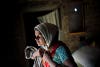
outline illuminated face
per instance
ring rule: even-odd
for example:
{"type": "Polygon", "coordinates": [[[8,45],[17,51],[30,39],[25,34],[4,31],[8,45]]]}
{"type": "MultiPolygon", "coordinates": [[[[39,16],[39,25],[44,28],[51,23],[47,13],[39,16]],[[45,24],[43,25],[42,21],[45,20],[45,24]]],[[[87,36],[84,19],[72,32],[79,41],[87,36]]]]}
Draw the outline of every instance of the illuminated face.
{"type": "Polygon", "coordinates": [[[46,44],[45,40],[39,31],[35,30],[35,34],[36,38],[35,37],[36,43],[39,45],[37,46],[42,46],[46,44]]]}

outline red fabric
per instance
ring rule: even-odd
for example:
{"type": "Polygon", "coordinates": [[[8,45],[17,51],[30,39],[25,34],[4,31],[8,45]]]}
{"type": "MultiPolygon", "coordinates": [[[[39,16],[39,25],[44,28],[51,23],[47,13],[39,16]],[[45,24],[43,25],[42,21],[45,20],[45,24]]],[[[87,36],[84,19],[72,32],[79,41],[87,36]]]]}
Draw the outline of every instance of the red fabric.
{"type": "Polygon", "coordinates": [[[46,67],[50,67],[49,63],[45,62],[43,62],[43,66],[46,67]]]}
{"type": "MultiPolygon", "coordinates": [[[[53,58],[54,55],[56,50],[59,46],[57,42],[56,44],[54,44],[51,50],[51,53],[50,53],[53,58]]],[[[43,60],[43,66],[46,67],[50,67],[49,63],[48,62],[44,62],[43,60]]]]}
{"type": "Polygon", "coordinates": [[[55,46],[52,47],[51,53],[51,56],[54,56],[56,50],[59,46],[57,43],[53,45],[55,46]]]}

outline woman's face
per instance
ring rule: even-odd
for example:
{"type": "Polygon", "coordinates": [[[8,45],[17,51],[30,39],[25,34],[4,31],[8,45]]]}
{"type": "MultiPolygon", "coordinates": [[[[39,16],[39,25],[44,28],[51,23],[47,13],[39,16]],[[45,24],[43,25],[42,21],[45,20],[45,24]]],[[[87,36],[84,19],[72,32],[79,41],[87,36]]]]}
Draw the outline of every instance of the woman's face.
{"type": "Polygon", "coordinates": [[[36,38],[35,37],[36,43],[39,45],[37,46],[42,46],[46,44],[45,40],[42,35],[39,31],[35,30],[35,34],[36,38]]]}

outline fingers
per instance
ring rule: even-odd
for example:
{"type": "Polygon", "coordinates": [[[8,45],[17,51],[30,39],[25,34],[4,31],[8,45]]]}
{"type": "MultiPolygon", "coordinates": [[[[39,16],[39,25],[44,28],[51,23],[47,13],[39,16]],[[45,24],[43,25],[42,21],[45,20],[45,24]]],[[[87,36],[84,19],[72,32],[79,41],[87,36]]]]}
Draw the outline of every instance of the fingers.
{"type": "Polygon", "coordinates": [[[45,52],[45,50],[41,48],[39,48],[39,53],[42,58],[45,52]]]}
{"type": "Polygon", "coordinates": [[[32,59],[34,59],[34,58],[39,56],[42,57],[45,55],[46,56],[48,56],[47,50],[46,52],[44,49],[40,48],[32,54],[32,59]]]}
{"type": "Polygon", "coordinates": [[[47,54],[49,53],[45,51],[43,55],[43,60],[47,62],[50,62],[51,60],[50,54],[47,54]]]}

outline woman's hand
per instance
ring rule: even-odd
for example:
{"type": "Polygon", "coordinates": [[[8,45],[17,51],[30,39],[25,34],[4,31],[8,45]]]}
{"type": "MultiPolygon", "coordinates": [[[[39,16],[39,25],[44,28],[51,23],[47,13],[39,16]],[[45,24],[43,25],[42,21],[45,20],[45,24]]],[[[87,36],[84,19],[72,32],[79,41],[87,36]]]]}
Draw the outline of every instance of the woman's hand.
{"type": "Polygon", "coordinates": [[[40,48],[38,50],[34,52],[31,58],[34,59],[36,58],[34,57],[40,57],[38,56],[42,57],[44,53],[44,50],[40,48]]]}
{"type": "Polygon", "coordinates": [[[51,60],[50,55],[47,55],[49,54],[45,51],[43,55],[43,60],[49,63],[51,60]]]}
{"type": "Polygon", "coordinates": [[[42,58],[44,62],[47,62],[50,66],[51,67],[56,67],[56,65],[52,60],[50,56],[47,52],[44,52],[43,57],[44,58],[42,58]]]}

